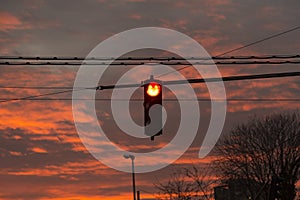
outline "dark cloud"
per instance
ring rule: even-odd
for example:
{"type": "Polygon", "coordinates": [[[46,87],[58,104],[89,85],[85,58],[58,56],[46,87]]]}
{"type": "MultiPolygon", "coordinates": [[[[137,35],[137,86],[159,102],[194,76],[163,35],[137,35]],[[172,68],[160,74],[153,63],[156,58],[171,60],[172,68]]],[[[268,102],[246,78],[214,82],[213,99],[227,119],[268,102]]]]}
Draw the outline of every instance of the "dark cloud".
{"type": "MultiPolygon", "coordinates": [[[[98,44],[105,39],[117,33],[133,28],[149,26],[165,27],[181,31],[201,43],[210,54],[216,55],[240,46],[297,26],[300,15],[299,9],[300,3],[292,0],[282,1],[254,1],[250,0],[241,2],[232,0],[192,1],[155,0],[151,1],[143,0],[90,0],[86,1],[76,0],[3,0],[0,4],[0,55],[67,56],[85,56],[98,44]]],[[[0,199],[7,199],[88,199],[122,197],[127,198],[131,193],[131,176],[108,168],[92,157],[81,143],[73,121],[71,101],[23,101],[19,102],[0,103],[0,156],[1,160],[0,183],[0,199]]],[[[48,67],[0,66],[0,86],[72,86],[79,67],[48,67]]],[[[227,96],[231,98],[299,98],[299,80],[295,78],[287,79],[269,80],[253,82],[249,81],[226,83],[227,96]]],[[[115,125],[110,112],[110,102],[98,101],[96,105],[99,120],[110,133],[109,137],[117,144],[127,149],[146,152],[160,147],[172,139],[177,128],[172,122],[178,122],[178,112],[170,116],[166,130],[166,135],[160,137],[159,141],[139,140],[126,135],[115,125]]],[[[151,192],[155,192],[152,184],[158,180],[165,180],[171,171],[177,167],[187,167],[191,165],[190,161],[203,164],[206,160],[198,160],[197,155],[208,125],[210,116],[210,102],[200,102],[201,114],[201,125],[192,147],[173,165],[155,172],[137,175],[137,182],[139,187],[151,192]]],[[[234,126],[248,119],[249,115],[257,114],[264,115],[271,112],[295,109],[299,107],[298,102],[273,102],[229,102],[225,127],[222,134],[226,134],[234,126]]],[[[299,30],[231,54],[237,55],[260,54],[296,54],[299,49],[299,30]]],[[[271,65],[238,66],[219,66],[222,75],[255,74],[297,70],[298,66],[292,65],[277,66],[271,65]]],[[[0,89],[1,98],[11,98],[37,94],[45,92],[41,90],[22,90],[0,89]]],[[[112,84],[127,70],[122,66],[108,71],[101,83],[112,84]]],[[[142,113],[134,111],[142,108],[142,102],[132,105],[132,116],[141,124],[142,113]]],[[[208,97],[206,86],[195,85],[195,90],[201,98],[208,97]]],[[[97,94],[97,98],[110,98],[111,91],[103,91],[97,94]]],[[[141,51],[129,55],[160,54],[154,51],[141,51]]],[[[192,70],[188,69],[182,72],[189,77],[199,76],[192,70]]],[[[176,108],[175,102],[167,103],[167,109],[171,110],[176,108]]],[[[71,93],[54,97],[71,98],[71,93]]],[[[137,97],[141,98],[143,94],[139,93],[137,97]]]]}

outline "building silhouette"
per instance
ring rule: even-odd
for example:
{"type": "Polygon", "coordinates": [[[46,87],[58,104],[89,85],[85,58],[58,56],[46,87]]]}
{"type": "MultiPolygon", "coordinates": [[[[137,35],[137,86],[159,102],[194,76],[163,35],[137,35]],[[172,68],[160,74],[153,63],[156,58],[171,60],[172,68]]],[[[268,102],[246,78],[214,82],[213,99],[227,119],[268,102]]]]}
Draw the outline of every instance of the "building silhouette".
{"type": "MultiPolygon", "coordinates": [[[[229,180],[223,185],[218,186],[214,188],[214,199],[217,200],[250,200],[251,198],[251,193],[252,195],[254,190],[256,194],[260,191],[256,189],[258,188],[262,188],[263,186],[254,181],[245,180],[241,179],[237,179],[235,180],[229,180]],[[252,184],[252,188],[248,186],[252,184]]],[[[264,200],[264,198],[265,194],[261,194],[257,199],[258,200],[264,200]]]]}

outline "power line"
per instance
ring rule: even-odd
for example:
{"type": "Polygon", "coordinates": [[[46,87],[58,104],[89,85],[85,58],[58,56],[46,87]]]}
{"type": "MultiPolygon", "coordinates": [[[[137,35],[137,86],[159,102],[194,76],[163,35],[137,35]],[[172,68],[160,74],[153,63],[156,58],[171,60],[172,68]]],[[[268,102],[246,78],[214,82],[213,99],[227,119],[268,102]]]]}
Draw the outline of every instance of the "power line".
{"type": "Polygon", "coordinates": [[[67,87],[63,87],[57,86],[59,87],[45,86],[1,86],[0,84],[0,89],[18,89],[35,90],[63,90],[74,89],[72,90],[77,89],[87,89],[83,87],[71,87],[73,86],[67,87]]]}
{"type": "Polygon", "coordinates": [[[244,59],[287,59],[300,58],[300,55],[296,54],[284,54],[280,55],[261,55],[239,56],[224,56],[220,57],[216,56],[210,57],[214,60],[221,60],[244,59]]]}
{"type": "MultiPolygon", "coordinates": [[[[82,66],[80,65],[89,66],[97,66],[95,67],[102,66],[112,65],[115,66],[127,66],[146,65],[144,64],[151,65],[158,65],[156,64],[165,65],[185,65],[186,67],[175,70],[178,71],[182,70],[192,65],[245,65],[262,64],[260,65],[267,64],[279,65],[284,64],[300,64],[300,60],[289,60],[269,61],[271,60],[263,61],[247,61],[244,60],[240,61],[222,61],[212,62],[214,61],[206,62],[187,62],[189,61],[179,62],[170,61],[164,62],[154,62],[150,63],[140,62],[122,62],[108,63],[104,62],[98,63],[91,63],[69,62],[0,62],[0,65],[26,66],[46,66],[44,65],[51,66],[82,66]]],[[[174,71],[172,72],[168,72],[170,73],[174,73],[174,71]]],[[[160,77],[162,76],[158,76],[156,77],[160,77]]]]}
{"type": "MultiPolygon", "coordinates": [[[[164,81],[163,80],[162,85],[166,85],[185,84],[189,83],[192,84],[196,83],[215,82],[219,82],[224,81],[222,82],[235,81],[246,80],[263,79],[278,78],[287,77],[291,77],[300,76],[300,71],[298,72],[285,72],[281,73],[261,74],[250,75],[234,76],[221,77],[211,78],[206,78],[190,79],[182,80],[164,81]]],[[[140,84],[122,84],[120,85],[101,85],[96,88],[96,90],[116,89],[125,88],[141,87],[144,85],[140,84]]]]}
{"type": "MultiPolygon", "coordinates": [[[[233,81],[247,80],[262,79],[278,78],[287,77],[293,77],[300,76],[300,72],[286,72],[282,73],[262,74],[251,75],[237,76],[230,76],[217,78],[197,79],[177,80],[169,81],[165,81],[161,83],[164,85],[185,84],[189,83],[192,84],[196,83],[213,82],[219,82],[224,81],[222,82],[233,81]]],[[[57,92],[35,95],[24,97],[12,99],[8,99],[0,101],[0,103],[8,102],[12,101],[29,100],[35,99],[40,97],[49,96],[76,91],[88,89],[102,90],[113,89],[131,88],[134,87],[142,87],[143,85],[139,83],[140,84],[133,84],[111,85],[101,85],[96,87],[92,87],[73,90],[75,89],[61,91],[57,92]]]]}
{"type": "Polygon", "coordinates": [[[29,100],[35,99],[40,97],[49,96],[60,94],[69,93],[75,91],[77,91],[89,89],[91,88],[86,88],[84,89],[79,89],[75,90],[71,89],[72,90],[67,90],[55,92],[48,93],[37,95],[33,95],[24,97],[9,99],[5,99],[0,101],[0,103],[10,102],[14,101],[29,100]]]}
{"type": "MultiPolygon", "coordinates": [[[[225,52],[211,58],[215,60],[220,59],[270,59],[279,58],[283,59],[292,58],[298,58],[300,55],[288,56],[271,56],[265,57],[253,56],[242,58],[244,57],[222,57],[225,55],[263,42],[280,36],[294,31],[300,29],[300,26],[298,26],[288,30],[275,34],[259,40],[255,41],[234,49],[225,52]]],[[[41,57],[19,56],[0,56],[1,60],[5,59],[20,60],[37,60],[35,61],[44,60],[69,60],[73,61],[92,60],[103,60],[101,61],[110,60],[115,60],[115,58],[98,58],[92,57],[88,58],[76,57],[41,57]]],[[[5,61],[7,62],[0,62],[0,65],[75,65],[73,66],[80,65],[93,65],[93,63],[69,62],[22,62],[11,62],[5,61]]],[[[235,62],[226,62],[224,63],[220,62],[215,64],[225,64],[223,65],[230,64],[299,64],[299,61],[282,61],[274,62],[270,61],[262,62],[257,61],[253,62],[239,62],[233,61],[235,62]]],[[[168,58],[156,58],[150,57],[146,58],[130,57],[123,58],[121,57],[116,60],[122,60],[126,61],[131,60],[140,60],[159,61],[167,59],[167,61],[176,60],[181,60],[184,58],[178,58],[174,57],[168,58]]],[[[175,71],[180,71],[187,68],[193,64],[189,64],[179,62],[175,63],[167,63],[161,62],[156,64],[173,65],[188,65],[175,71]]],[[[145,64],[144,62],[140,63],[127,63],[122,62],[118,63],[112,63],[109,65],[141,65],[145,64]]],[[[168,72],[155,77],[161,77],[175,72],[168,72]]],[[[195,58],[191,57],[190,60],[211,59],[209,58],[195,58]]],[[[94,65],[107,65],[109,63],[96,63],[94,65]]],[[[197,64],[205,64],[203,63],[194,63],[197,64]]]]}
{"type": "Polygon", "coordinates": [[[255,45],[271,39],[278,37],[283,35],[297,30],[300,29],[300,26],[299,26],[292,28],[288,30],[278,33],[272,35],[262,39],[252,42],[237,48],[235,48],[231,50],[230,50],[216,56],[218,57],[229,54],[230,53],[241,50],[242,49],[247,48],[247,47],[255,45]]]}
{"type": "MultiPolygon", "coordinates": [[[[163,85],[179,84],[194,83],[214,82],[227,81],[251,80],[254,79],[265,79],[272,78],[289,77],[300,76],[300,72],[284,72],[282,73],[258,74],[254,75],[230,76],[217,78],[195,79],[180,80],[166,81],[162,81],[163,85]]],[[[114,89],[129,88],[136,87],[140,87],[143,85],[140,83],[132,83],[134,84],[108,85],[100,85],[96,87],[75,87],[77,88],[69,87],[58,87],[36,86],[0,86],[0,89],[48,89],[52,90],[57,89],[66,89],[75,90],[94,89],[99,90],[114,89]]]]}
{"type": "MultiPolygon", "coordinates": [[[[249,101],[256,102],[267,102],[272,101],[287,102],[300,101],[300,98],[237,98],[217,99],[202,98],[190,99],[178,99],[166,98],[162,100],[164,101],[168,101],[172,102],[181,101],[193,101],[208,102],[212,101],[213,102],[223,101],[232,102],[251,102],[249,101]]],[[[31,98],[33,99],[28,98],[26,99],[22,99],[22,101],[71,101],[128,101],[128,99],[115,99],[107,98],[97,99],[99,98],[93,99],[88,99],[80,98],[82,99],[62,98],[31,98]]],[[[145,100],[143,99],[130,99],[130,101],[136,102],[140,102],[145,100]]],[[[0,99],[0,103],[2,101],[17,101],[14,99],[0,99]]]]}
{"type": "Polygon", "coordinates": [[[45,96],[49,96],[59,94],[71,92],[74,90],[65,90],[67,91],[62,91],[49,93],[37,95],[28,96],[19,98],[9,99],[0,101],[0,103],[2,103],[12,101],[28,100],[31,99],[45,96]]]}
{"type": "MultiPolygon", "coordinates": [[[[246,48],[250,46],[252,46],[263,42],[280,36],[297,30],[300,29],[300,26],[298,26],[293,28],[292,28],[288,30],[275,34],[272,35],[259,40],[257,40],[253,42],[249,43],[237,48],[235,48],[231,50],[225,52],[214,57],[220,57],[236,51],[246,48]]],[[[169,72],[156,76],[156,78],[157,78],[168,75],[175,72],[169,72]]],[[[185,69],[191,66],[186,66],[181,68],[176,70],[176,71],[180,71],[185,69]]]]}
{"type": "Polygon", "coordinates": [[[0,56],[0,60],[15,60],[19,61],[20,60],[41,61],[151,61],[167,61],[188,60],[212,60],[210,59],[217,60],[248,59],[285,59],[300,58],[300,55],[296,54],[283,54],[281,55],[262,55],[240,56],[225,56],[219,57],[221,56],[205,57],[190,57],[186,58],[178,57],[122,57],[116,58],[112,57],[108,58],[102,57],[85,57],[87,58],[81,57],[46,57],[20,56],[0,56]]]}

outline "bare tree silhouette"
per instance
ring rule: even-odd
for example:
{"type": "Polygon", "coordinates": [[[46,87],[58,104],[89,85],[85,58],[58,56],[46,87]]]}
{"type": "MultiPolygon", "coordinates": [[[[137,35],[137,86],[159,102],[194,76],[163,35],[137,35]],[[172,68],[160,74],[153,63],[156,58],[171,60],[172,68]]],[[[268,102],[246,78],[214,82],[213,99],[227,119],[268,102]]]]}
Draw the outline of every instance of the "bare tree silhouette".
{"type": "Polygon", "coordinates": [[[260,119],[256,117],[252,118],[248,123],[240,125],[235,128],[217,144],[216,150],[219,156],[218,160],[214,162],[220,176],[224,177],[228,180],[242,180],[243,186],[245,186],[251,195],[251,199],[272,199],[291,200],[295,199],[296,193],[296,183],[299,179],[300,157],[300,117],[298,111],[293,113],[273,114],[260,119]]]}
{"type": "Polygon", "coordinates": [[[216,180],[211,179],[212,171],[210,167],[200,167],[198,168],[194,166],[190,168],[179,169],[175,170],[170,176],[169,180],[165,183],[158,183],[154,186],[159,190],[158,195],[159,199],[182,200],[191,200],[195,199],[200,200],[208,200],[212,198],[213,194],[213,186],[216,180]]]}

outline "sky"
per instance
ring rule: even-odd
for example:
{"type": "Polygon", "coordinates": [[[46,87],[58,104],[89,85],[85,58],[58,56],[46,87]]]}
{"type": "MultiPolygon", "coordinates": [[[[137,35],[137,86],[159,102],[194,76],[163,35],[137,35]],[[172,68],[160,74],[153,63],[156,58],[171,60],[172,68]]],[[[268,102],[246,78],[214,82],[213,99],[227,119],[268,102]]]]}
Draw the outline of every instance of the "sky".
{"type": "MultiPolygon", "coordinates": [[[[127,30],[144,27],[158,27],[172,29],[185,34],[199,43],[212,57],[250,43],[290,29],[299,26],[299,1],[246,0],[242,1],[228,0],[192,0],[188,1],[166,0],[87,0],[83,1],[75,0],[1,0],[0,5],[0,56],[57,56],[86,57],[100,42],[114,35],[127,30]]],[[[53,100],[29,100],[0,102],[0,199],[38,200],[56,200],[115,199],[122,200],[131,199],[131,174],[110,168],[94,157],[83,144],[75,125],[71,101],[54,99],[72,99],[72,93],[66,93],[48,97],[53,100]]],[[[155,138],[154,142],[149,139],[136,139],[123,133],[117,126],[112,115],[109,101],[97,101],[95,105],[98,120],[107,136],[113,143],[123,149],[134,152],[148,152],[164,147],[174,136],[180,120],[180,111],[177,102],[166,102],[166,111],[169,112],[164,135],[155,138]]],[[[14,66],[0,65],[0,87],[40,86],[73,87],[80,66],[14,66]]],[[[201,166],[211,161],[214,155],[211,154],[202,159],[198,159],[198,152],[208,127],[211,109],[210,102],[199,102],[201,119],[197,134],[188,150],[173,163],[156,171],[136,174],[136,184],[143,198],[154,198],[157,191],[152,184],[166,181],[173,170],[194,165],[201,166]]],[[[224,83],[227,98],[300,98],[300,81],[298,77],[264,80],[239,81],[224,83]]],[[[299,101],[231,101],[227,102],[227,111],[222,135],[226,135],[236,125],[247,122],[250,117],[255,115],[260,117],[276,112],[293,111],[299,109],[299,101]]],[[[227,56],[268,55],[299,54],[300,41],[299,36],[300,29],[286,34],[234,52],[227,56]]],[[[217,65],[219,71],[222,76],[244,75],[295,71],[299,70],[299,65],[257,65],[217,65]]],[[[46,91],[39,89],[30,90],[26,89],[0,88],[0,99],[4,100],[42,94],[61,90],[46,91]]],[[[114,84],[129,68],[119,66],[106,71],[100,84],[114,84]]],[[[137,123],[142,123],[142,102],[131,102],[130,107],[132,116],[137,123]]],[[[205,85],[197,84],[193,86],[198,98],[210,98],[205,85]]],[[[136,69],[132,75],[132,81],[139,83],[144,80],[138,74],[150,75],[146,69],[136,69]]],[[[145,55],[149,56],[166,55],[158,51],[141,50],[127,55],[145,55]]],[[[202,77],[193,68],[180,71],[187,78],[202,77]]],[[[112,91],[97,92],[96,97],[111,98],[112,91]]],[[[158,160],[143,160],[135,159],[136,165],[147,165],[158,160]]],[[[131,163],[120,156],[111,160],[116,163],[131,163]]],[[[177,76],[172,75],[160,78],[164,80],[173,80],[177,76]]],[[[142,98],[142,90],[138,89],[134,95],[138,98],[142,98]]],[[[167,89],[164,98],[175,97],[167,89]]],[[[89,123],[89,116],[83,114],[84,122],[89,123]]]]}

